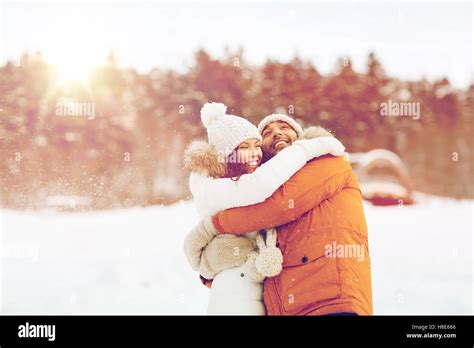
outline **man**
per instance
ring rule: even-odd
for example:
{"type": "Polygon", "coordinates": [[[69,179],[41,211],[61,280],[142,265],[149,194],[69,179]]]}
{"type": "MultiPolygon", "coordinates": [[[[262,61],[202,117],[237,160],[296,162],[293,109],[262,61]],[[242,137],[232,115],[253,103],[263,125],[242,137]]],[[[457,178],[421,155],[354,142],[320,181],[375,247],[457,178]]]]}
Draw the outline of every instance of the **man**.
{"type": "MultiPolygon", "coordinates": [[[[264,279],[264,300],[268,315],[371,315],[373,311],[372,307],[371,278],[367,228],[363,211],[361,194],[356,177],[349,164],[343,157],[334,157],[327,155],[310,161],[264,202],[250,206],[230,209],[219,213],[210,220],[204,220],[195,230],[196,235],[205,242],[209,243],[217,233],[230,233],[238,235],[265,228],[276,227],[278,232],[278,245],[283,255],[283,269],[278,276],[264,279]]],[[[290,145],[303,134],[302,128],[289,116],[277,114],[265,117],[258,126],[263,138],[263,151],[267,160],[286,147],[290,145]]]]}

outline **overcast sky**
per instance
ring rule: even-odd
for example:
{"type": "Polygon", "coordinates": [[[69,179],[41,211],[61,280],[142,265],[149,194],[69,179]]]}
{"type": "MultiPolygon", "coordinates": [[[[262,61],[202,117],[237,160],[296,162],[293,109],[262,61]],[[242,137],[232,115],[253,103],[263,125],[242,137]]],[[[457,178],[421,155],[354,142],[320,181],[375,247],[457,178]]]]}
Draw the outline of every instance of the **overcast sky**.
{"type": "Polygon", "coordinates": [[[290,2],[230,3],[203,2],[141,2],[93,2],[77,3],[17,2],[2,0],[0,16],[1,25],[0,58],[2,62],[20,57],[23,52],[41,51],[46,59],[54,63],[66,60],[73,55],[97,64],[112,48],[121,66],[132,66],[143,72],[155,67],[170,67],[181,70],[192,64],[194,51],[201,46],[217,57],[222,56],[226,45],[232,49],[240,46],[244,47],[244,59],[253,64],[260,64],[269,58],[287,61],[296,54],[312,61],[320,72],[325,73],[333,70],[338,57],[352,57],[355,70],[364,71],[368,53],[374,51],[390,75],[405,79],[418,79],[425,75],[430,81],[446,75],[454,85],[465,88],[473,80],[472,19],[473,14],[472,3],[436,2],[413,3],[407,2],[336,2],[324,3],[290,2]]]}

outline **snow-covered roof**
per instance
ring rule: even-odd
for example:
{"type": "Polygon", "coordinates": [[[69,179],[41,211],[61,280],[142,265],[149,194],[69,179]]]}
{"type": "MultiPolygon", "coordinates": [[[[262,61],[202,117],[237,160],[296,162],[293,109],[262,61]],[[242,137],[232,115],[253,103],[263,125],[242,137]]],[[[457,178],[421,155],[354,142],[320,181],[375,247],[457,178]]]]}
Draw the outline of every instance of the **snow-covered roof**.
{"type": "Polygon", "coordinates": [[[399,156],[393,152],[385,149],[374,149],[360,156],[358,163],[362,166],[366,166],[375,160],[384,159],[388,161],[393,163],[395,166],[404,168],[405,166],[403,162],[399,156]]]}

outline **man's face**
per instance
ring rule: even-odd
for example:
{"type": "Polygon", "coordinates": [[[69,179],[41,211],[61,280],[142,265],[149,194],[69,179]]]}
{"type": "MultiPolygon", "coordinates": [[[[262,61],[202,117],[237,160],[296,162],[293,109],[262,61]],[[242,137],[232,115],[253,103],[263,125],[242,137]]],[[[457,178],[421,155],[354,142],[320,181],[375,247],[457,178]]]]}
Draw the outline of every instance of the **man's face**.
{"type": "Polygon", "coordinates": [[[297,138],[297,134],[292,127],[291,127],[285,122],[280,121],[276,121],[269,124],[263,129],[262,136],[263,139],[262,148],[266,159],[270,159],[283,149],[292,144],[297,138]]]}

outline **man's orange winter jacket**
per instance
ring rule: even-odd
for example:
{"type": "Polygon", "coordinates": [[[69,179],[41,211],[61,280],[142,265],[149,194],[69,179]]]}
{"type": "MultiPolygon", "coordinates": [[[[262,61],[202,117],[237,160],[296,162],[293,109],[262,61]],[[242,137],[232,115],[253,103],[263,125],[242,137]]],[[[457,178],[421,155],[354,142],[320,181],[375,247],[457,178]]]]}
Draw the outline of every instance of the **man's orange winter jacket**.
{"type": "Polygon", "coordinates": [[[213,217],[213,223],[220,233],[241,234],[269,227],[277,227],[278,235],[278,245],[283,254],[283,270],[278,276],[266,279],[264,283],[264,300],[268,315],[321,315],[340,312],[352,312],[362,315],[371,315],[373,311],[372,303],[371,272],[368,245],[368,233],[363,210],[361,194],[356,177],[348,161],[343,157],[334,157],[327,155],[309,162],[265,201],[255,205],[230,209],[221,212],[213,217]]]}

